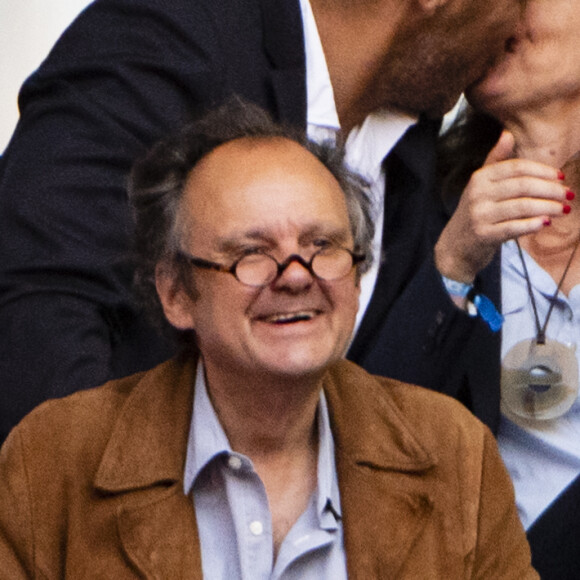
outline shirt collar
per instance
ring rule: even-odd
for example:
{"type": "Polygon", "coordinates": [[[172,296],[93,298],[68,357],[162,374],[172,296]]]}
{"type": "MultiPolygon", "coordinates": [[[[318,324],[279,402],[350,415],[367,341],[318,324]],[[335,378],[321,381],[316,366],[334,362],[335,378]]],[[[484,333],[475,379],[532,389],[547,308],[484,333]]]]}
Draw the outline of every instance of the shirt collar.
{"type": "Polygon", "coordinates": [[[202,360],[200,359],[197,366],[193,402],[193,409],[187,448],[184,481],[184,490],[186,494],[190,492],[194,482],[201,470],[216,456],[225,453],[231,453],[231,447],[207,393],[202,360]]]}
{"type": "Polygon", "coordinates": [[[335,105],[334,93],[321,42],[317,27],[309,0],[300,0],[304,32],[306,64],[307,106],[307,120],[310,136],[310,126],[325,127],[331,130],[331,134],[339,130],[340,125],[335,105]]]}
{"type": "Polygon", "coordinates": [[[317,511],[321,527],[328,529],[335,528],[338,520],[341,516],[340,500],[337,474],[335,461],[334,442],[331,429],[327,402],[323,391],[321,389],[317,415],[318,419],[319,443],[318,463],[317,511]]]}
{"type": "MultiPolygon", "coordinates": [[[[184,477],[184,491],[186,495],[190,493],[197,477],[206,465],[219,455],[233,453],[226,435],[220,423],[207,391],[202,361],[200,358],[196,373],[192,416],[188,441],[184,477]]],[[[316,509],[321,527],[325,529],[336,528],[337,521],[341,516],[339,489],[335,462],[334,443],[331,429],[327,402],[323,391],[321,391],[317,412],[319,439],[319,450],[318,455],[316,509]]]]}
{"type": "Polygon", "coordinates": [[[411,126],[417,122],[417,118],[400,112],[388,110],[379,110],[368,115],[360,126],[353,128],[349,134],[346,143],[346,162],[372,184],[378,183],[382,172],[383,162],[388,154],[407,130],[411,126]]]}
{"type": "MultiPolygon", "coordinates": [[[[300,0],[304,30],[306,65],[307,97],[307,113],[308,135],[315,140],[334,139],[340,127],[331,80],[317,27],[309,0],[300,0]]],[[[417,122],[417,117],[390,110],[381,110],[369,114],[360,126],[353,129],[349,134],[346,145],[346,162],[372,184],[380,179],[382,163],[385,157],[410,126],[417,122]]]]}

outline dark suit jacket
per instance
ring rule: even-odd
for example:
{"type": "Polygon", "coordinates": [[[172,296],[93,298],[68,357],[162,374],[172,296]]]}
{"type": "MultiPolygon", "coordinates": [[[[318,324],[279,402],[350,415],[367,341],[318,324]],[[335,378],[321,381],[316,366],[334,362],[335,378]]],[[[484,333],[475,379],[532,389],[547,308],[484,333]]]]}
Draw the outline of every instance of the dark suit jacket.
{"type": "MultiPolygon", "coordinates": [[[[201,559],[193,502],[183,493],[183,474],[191,412],[195,365],[192,358],[171,361],[151,371],[40,406],[13,431],[0,452],[0,577],[15,580],[27,578],[65,579],[184,578],[201,579],[201,559]]],[[[513,503],[513,492],[491,433],[455,400],[413,386],[371,376],[355,365],[343,361],[333,366],[323,381],[335,444],[348,574],[351,579],[537,579],[530,565],[529,549],[513,503]]]]}
{"type": "MultiPolygon", "coordinates": [[[[297,0],[98,0],[87,8],[64,34],[42,66],[25,84],[20,96],[21,120],[0,165],[0,441],[24,414],[41,401],[154,366],[174,353],[174,346],[150,327],[131,295],[132,264],[128,252],[132,224],[125,193],[127,175],[133,160],[159,137],[235,93],[268,109],[276,118],[305,128],[306,96],[302,22],[297,0]]],[[[388,198],[385,261],[371,306],[348,356],[374,372],[417,383],[461,397],[460,384],[446,379],[448,367],[473,323],[450,303],[434,267],[431,252],[437,221],[436,203],[431,196],[434,164],[433,144],[438,124],[428,123],[423,134],[410,133],[412,146],[403,146],[399,166],[391,172],[398,197],[388,198]]],[[[475,413],[489,423],[486,409],[473,406],[475,413]]]]}

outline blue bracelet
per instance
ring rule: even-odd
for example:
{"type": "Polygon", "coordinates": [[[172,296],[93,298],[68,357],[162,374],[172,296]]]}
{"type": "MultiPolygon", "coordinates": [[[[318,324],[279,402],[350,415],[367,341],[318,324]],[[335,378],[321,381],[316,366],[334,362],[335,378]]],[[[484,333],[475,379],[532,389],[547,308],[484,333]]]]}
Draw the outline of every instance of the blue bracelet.
{"type": "Polygon", "coordinates": [[[473,285],[461,282],[448,278],[445,276],[441,275],[442,280],[445,287],[448,293],[453,296],[462,297],[462,298],[466,297],[473,287],[473,285]]]}
{"type": "Polygon", "coordinates": [[[484,320],[492,331],[496,332],[500,330],[504,319],[490,299],[484,295],[474,292],[473,285],[454,280],[441,275],[442,281],[447,291],[450,295],[468,299],[466,307],[467,311],[470,316],[478,316],[484,320]]]}

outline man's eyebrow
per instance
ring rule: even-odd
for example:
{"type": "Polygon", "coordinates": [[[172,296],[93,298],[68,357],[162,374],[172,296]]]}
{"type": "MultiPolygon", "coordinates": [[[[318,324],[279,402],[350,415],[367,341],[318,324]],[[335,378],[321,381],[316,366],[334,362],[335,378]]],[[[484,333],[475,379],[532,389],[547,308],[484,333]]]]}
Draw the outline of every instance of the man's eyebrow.
{"type": "Polygon", "coordinates": [[[267,233],[264,229],[255,229],[255,230],[235,232],[225,237],[219,238],[217,241],[217,247],[220,252],[227,253],[233,253],[246,243],[250,241],[260,241],[268,243],[274,243],[272,236],[267,233]]]}
{"type": "Polygon", "coordinates": [[[315,225],[300,235],[299,242],[301,245],[305,245],[311,242],[315,238],[321,236],[338,245],[346,243],[351,233],[349,228],[340,228],[333,225],[332,226],[320,225],[315,225]]]}
{"type": "MultiPolygon", "coordinates": [[[[248,242],[261,242],[273,247],[277,245],[277,239],[276,234],[263,228],[256,228],[256,229],[245,231],[234,232],[226,237],[219,238],[217,241],[217,248],[220,253],[231,254],[235,253],[248,242]]],[[[345,244],[349,239],[351,233],[349,227],[338,227],[334,224],[330,225],[320,224],[316,224],[307,228],[299,234],[298,243],[302,246],[308,245],[316,238],[322,236],[326,238],[331,242],[337,245],[345,244]]]]}

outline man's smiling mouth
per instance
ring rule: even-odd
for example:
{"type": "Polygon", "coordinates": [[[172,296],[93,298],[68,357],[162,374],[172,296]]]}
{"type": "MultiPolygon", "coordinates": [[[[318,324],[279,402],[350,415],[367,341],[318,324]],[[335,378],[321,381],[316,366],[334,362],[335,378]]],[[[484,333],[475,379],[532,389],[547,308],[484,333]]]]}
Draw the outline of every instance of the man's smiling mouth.
{"type": "Polygon", "coordinates": [[[286,324],[311,320],[321,312],[317,310],[304,310],[300,311],[285,313],[277,313],[266,316],[259,317],[259,320],[265,322],[275,324],[286,324]]]}

